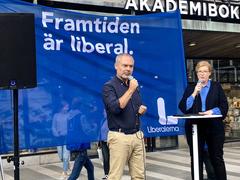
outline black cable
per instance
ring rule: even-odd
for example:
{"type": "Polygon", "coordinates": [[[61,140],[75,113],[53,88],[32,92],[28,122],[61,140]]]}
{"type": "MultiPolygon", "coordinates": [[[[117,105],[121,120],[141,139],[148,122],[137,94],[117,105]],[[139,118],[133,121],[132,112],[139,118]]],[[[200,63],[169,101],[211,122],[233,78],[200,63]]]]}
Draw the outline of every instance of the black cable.
{"type": "Polygon", "coordinates": [[[144,139],[144,135],[142,131],[138,131],[136,134],[136,137],[141,140],[142,144],[143,156],[144,170],[144,179],[146,180],[146,160],[145,162],[146,157],[145,148],[144,139]],[[139,132],[140,136],[139,138],[138,134],[139,132]]]}

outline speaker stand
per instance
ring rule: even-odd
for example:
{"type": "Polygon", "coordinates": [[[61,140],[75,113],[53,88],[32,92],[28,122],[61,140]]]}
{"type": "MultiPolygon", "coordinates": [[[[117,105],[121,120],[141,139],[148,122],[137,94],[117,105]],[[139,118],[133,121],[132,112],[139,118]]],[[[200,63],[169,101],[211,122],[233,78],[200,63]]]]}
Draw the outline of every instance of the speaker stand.
{"type": "MultiPolygon", "coordinates": [[[[18,89],[12,89],[13,99],[13,120],[14,138],[14,155],[12,156],[7,157],[7,161],[9,164],[12,160],[13,161],[14,167],[14,180],[20,180],[20,174],[19,169],[20,161],[19,144],[19,128],[18,111],[18,89]]],[[[21,161],[21,165],[25,164],[24,163],[24,161],[21,161]]]]}
{"type": "Polygon", "coordinates": [[[19,168],[19,129],[18,112],[18,89],[13,89],[13,104],[14,118],[13,116],[14,120],[14,125],[13,123],[14,129],[14,155],[13,159],[14,163],[14,180],[18,180],[20,179],[19,168]]]}

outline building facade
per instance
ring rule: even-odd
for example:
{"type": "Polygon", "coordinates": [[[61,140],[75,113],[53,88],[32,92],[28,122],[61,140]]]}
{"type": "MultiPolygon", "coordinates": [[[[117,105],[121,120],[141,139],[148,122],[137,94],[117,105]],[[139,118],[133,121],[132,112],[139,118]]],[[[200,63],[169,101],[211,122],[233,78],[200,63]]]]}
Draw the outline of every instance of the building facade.
{"type": "MultiPolygon", "coordinates": [[[[214,71],[212,75],[212,79],[221,83],[227,95],[229,104],[229,110],[227,118],[225,120],[225,129],[226,141],[234,141],[240,139],[240,0],[235,0],[233,1],[229,0],[225,1],[213,0],[194,1],[188,0],[111,0],[97,0],[99,1],[88,0],[25,0],[27,1],[36,3],[47,6],[96,14],[123,15],[137,15],[149,13],[164,12],[168,12],[179,9],[182,17],[183,39],[185,54],[185,58],[187,66],[187,75],[189,83],[196,81],[196,76],[194,72],[194,67],[199,60],[209,60],[214,67],[214,71]]],[[[156,138],[150,138],[145,141],[150,151],[156,148],[166,148],[180,146],[184,144],[183,137],[160,137],[156,138]]]]}

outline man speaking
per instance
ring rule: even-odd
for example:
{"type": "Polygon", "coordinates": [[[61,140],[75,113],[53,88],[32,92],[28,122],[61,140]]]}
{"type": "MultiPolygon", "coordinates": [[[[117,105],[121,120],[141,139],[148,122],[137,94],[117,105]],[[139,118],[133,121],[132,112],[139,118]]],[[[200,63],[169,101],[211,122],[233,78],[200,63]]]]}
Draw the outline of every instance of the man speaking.
{"type": "Polygon", "coordinates": [[[145,175],[145,151],[143,139],[143,133],[139,130],[140,126],[139,117],[146,112],[146,106],[142,105],[142,102],[138,87],[138,81],[134,78],[132,76],[134,65],[134,60],[132,56],[128,54],[119,54],[116,58],[115,62],[116,76],[108,82],[104,84],[103,91],[103,99],[105,107],[107,114],[108,125],[109,129],[108,138],[108,142],[110,154],[110,170],[108,180],[120,180],[122,176],[126,162],[129,166],[129,170],[130,174],[132,180],[144,179],[145,175]]]}

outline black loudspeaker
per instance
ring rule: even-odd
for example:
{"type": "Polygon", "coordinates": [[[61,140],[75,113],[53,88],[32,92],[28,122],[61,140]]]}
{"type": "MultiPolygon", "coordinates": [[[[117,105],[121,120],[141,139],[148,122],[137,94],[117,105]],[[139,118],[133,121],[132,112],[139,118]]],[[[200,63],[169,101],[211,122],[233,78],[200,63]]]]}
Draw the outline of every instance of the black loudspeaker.
{"type": "Polygon", "coordinates": [[[34,14],[26,13],[0,13],[0,89],[18,89],[31,88],[36,87],[36,56],[35,37],[34,14]]]}

